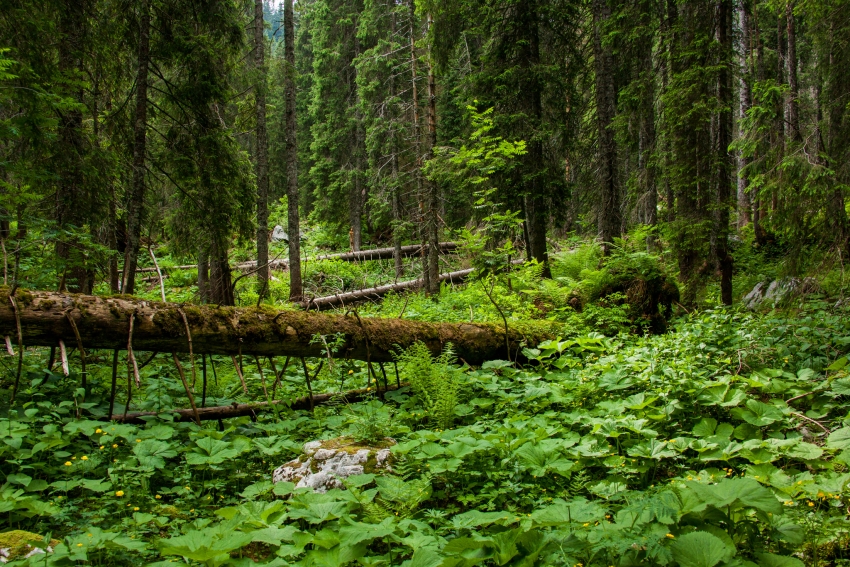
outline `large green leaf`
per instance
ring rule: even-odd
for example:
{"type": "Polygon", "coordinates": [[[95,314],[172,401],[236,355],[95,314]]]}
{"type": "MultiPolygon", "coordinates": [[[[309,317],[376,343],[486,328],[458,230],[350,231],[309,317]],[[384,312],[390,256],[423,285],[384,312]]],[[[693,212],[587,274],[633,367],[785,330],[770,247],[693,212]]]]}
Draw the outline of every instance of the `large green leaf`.
{"type": "Polygon", "coordinates": [[[139,443],[135,444],[133,451],[142,467],[150,469],[162,469],[165,465],[165,459],[174,457],[178,454],[176,450],[170,446],[167,442],[154,439],[146,439],[139,443]]]}
{"type": "Polygon", "coordinates": [[[196,442],[196,447],[186,454],[186,462],[191,465],[218,464],[222,463],[238,455],[237,449],[233,448],[230,443],[214,439],[211,437],[204,437],[196,442]]]}
{"type": "Polygon", "coordinates": [[[832,432],[828,437],[826,444],[828,448],[839,449],[845,449],[850,447],[850,427],[845,426],[832,432]]]}
{"type": "Polygon", "coordinates": [[[757,400],[751,399],[746,402],[746,408],[739,411],[740,418],[752,425],[760,427],[769,425],[783,418],[782,412],[774,406],[766,404],[757,400]]]}
{"type": "Polygon", "coordinates": [[[722,561],[730,560],[729,550],[721,539],[707,532],[699,531],[686,534],[677,539],[671,547],[673,557],[678,563],[680,567],[713,567],[722,561]]]}
{"type": "Polygon", "coordinates": [[[241,548],[251,542],[254,537],[249,533],[240,532],[229,529],[224,529],[220,526],[198,530],[192,530],[184,535],[159,541],[157,545],[162,555],[177,555],[195,561],[201,562],[210,567],[216,567],[225,563],[230,560],[229,553],[241,548]]]}

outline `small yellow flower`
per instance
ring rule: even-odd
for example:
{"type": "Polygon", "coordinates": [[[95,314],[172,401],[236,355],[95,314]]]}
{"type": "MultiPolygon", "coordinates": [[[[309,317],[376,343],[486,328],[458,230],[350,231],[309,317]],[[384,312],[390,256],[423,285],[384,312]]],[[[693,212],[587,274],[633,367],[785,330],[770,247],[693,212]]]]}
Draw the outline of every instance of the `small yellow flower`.
{"type": "Polygon", "coordinates": [[[88,460],[88,457],[84,455],[84,456],[81,457],[81,460],[88,460]]]}
{"type": "Polygon", "coordinates": [[[72,466],[72,463],[70,461],[66,461],[64,464],[64,466],[72,466]]]}
{"type": "Polygon", "coordinates": [[[105,449],[104,448],[104,446],[102,445],[98,448],[101,450],[105,449]]]}
{"type": "Polygon", "coordinates": [[[134,511],[138,511],[141,509],[138,507],[134,507],[133,509],[134,511]]]}
{"type": "Polygon", "coordinates": [[[667,538],[671,538],[671,539],[675,537],[673,534],[669,533],[667,533],[666,536],[667,538]]]}
{"type": "Polygon", "coordinates": [[[161,499],[161,495],[157,494],[155,497],[155,499],[161,499]]]}
{"type": "Polygon", "coordinates": [[[190,490],[190,487],[188,486],[183,487],[187,490],[190,490]]]}
{"type": "Polygon", "coordinates": [[[141,442],[141,439],[136,439],[136,442],[139,443],[141,442]]]}
{"type": "Polygon", "coordinates": [[[191,511],[189,512],[194,512],[194,508],[189,510],[191,511]]]}
{"type": "Polygon", "coordinates": [[[102,429],[98,428],[99,429],[95,429],[97,430],[94,432],[98,434],[103,432],[102,429]]]}
{"type": "Polygon", "coordinates": [[[355,372],[353,370],[349,370],[348,373],[350,375],[351,375],[355,372]]]}
{"type": "Polygon", "coordinates": [[[74,456],[73,455],[72,460],[76,460],[76,456],[74,456]]]}
{"type": "Polygon", "coordinates": [[[118,448],[118,445],[117,444],[113,444],[112,447],[113,449],[118,448]]]}
{"type": "Polygon", "coordinates": [[[585,527],[589,526],[589,523],[584,523],[583,526],[585,527]]]}
{"type": "Polygon", "coordinates": [[[812,507],[814,506],[814,502],[809,501],[808,504],[808,506],[812,507]]]}
{"type": "Polygon", "coordinates": [[[78,543],[77,546],[78,547],[82,547],[83,545],[82,543],[78,543]]]}
{"type": "Polygon", "coordinates": [[[124,495],[124,491],[120,490],[119,490],[115,492],[115,495],[118,497],[123,497],[124,495]]]}

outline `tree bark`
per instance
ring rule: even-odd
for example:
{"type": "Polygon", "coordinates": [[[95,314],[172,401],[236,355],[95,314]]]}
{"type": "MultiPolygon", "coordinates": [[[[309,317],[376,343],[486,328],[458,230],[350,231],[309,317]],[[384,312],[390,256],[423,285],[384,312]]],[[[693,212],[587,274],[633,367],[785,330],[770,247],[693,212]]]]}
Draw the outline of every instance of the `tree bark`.
{"type": "Polygon", "coordinates": [[[218,238],[214,238],[212,243],[210,255],[210,278],[209,282],[210,294],[209,300],[213,303],[226,306],[231,306],[235,304],[235,299],[232,286],[231,271],[228,259],[228,251],[226,246],[220,243],[218,238]]]}
{"type": "MultiPolygon", "coordinates": [[[[354,403],[371,398],[375,395],[398,389],[398,386],[393,384],[385,388],[375,389],[359,389],[341,392],[318,394],[312,396],[305,396],[292,400],[276,400],[272,402],[263,402],[210,407],[197,409],[197,417],[203,421],[249,416],[254,416],[257,412],[273,410],[277,407],[280,410],[312,410],[315,406],[333,403],[354,403]]],[[[111,420],[126,423],[145,424],[147,418],[159,415],[164,417],[173,416],[175,421],[195,421],[195,410],[190,408],[170,410],[159,412],[137,412],[125,414],[121,413],[112,415],[111,420]]]]}
{"type": "MultiPolygon", "coordinates": [[[[412,111],[412,129],[414,157],[413,166],[413,175],[415,182],[415,191],[416,197],[419,201],[419,214],[421,220],[425,212],[425,207],[422,201],[423,191],[423,185],[421,172],[422,162],[419,105],[417,78],[416,29],[415,0],[408,0],[410,35],[410,56],[412,95],[411,103],[412,111]]],[[[420,221],[420,235],[423,246],[421,251],[422,263],[422,273],[423,289],[431,290],[428,266],[427,253],[427,239],[420,221]]]]}
{"type": "MultiPolygon", "coordinates": [[[[428,248],[428,268],[429,294],[438,294],[440,289],[439,264],[439,217],[440,203],[439,186],[435,181],[427,180],[427,203],[426,220],[428,248]]],[[[428,136],[427,159],[433,158],[434,149],[437,145],[436,90],[433,57],[429,47],[428,70],[428,136]]],[[[432,24],[432,17],[429,12],[427,19],[429,30],[432,24]]]]}
{"type": "MultiPolygon", "coordinates": [[[[74,228],[81,229],[87,220],[83,212],[87,207],[84,195],[84,180],[83,159],[84,151],[82,111],[77,108],[67,108],[59,111],[57,161],[58,184],[56,194],[56,221],[60,230],[74,228]]],[[[86,31],[86,16],[87,2],[83,0],[65,0],[62,4],[59,20],[59,47],[58,68],[66,85],[64,94],[82,106],[84,94],[82,87],[78,86],[83,77],[84,38],[86,31]]],[[[60,290],[67,288],[75,292],[89,292],[92,284],[88,281],[84,255],[78,252],[80,242],[74,242],[74,237],[62,234],[56,242],[56,254],[64,263],[59,285],[60,290]]]]}
{"type": "MultiPolygon", "coordinates": [[[[257,180],[257,229],[256,238],[258,266],[266,266],[268,262],[269,239],[268,228],[269,212],[268,208],[269,188],[268,145],[266,122],[266,85],[267,71],[265,63],[265,36],[263,6],[263,0],[254,0],[254,60],[257,76],[255,88],[256,112],[256,147],[255,164],[257,180]]],[[[258,292],[262,298],[268,293],[269,268],[259,268],[256,273],[258,292]]]]}
{"type": "Polygon", "coordinates": [[[732,305],[732,273],[733,269],[732,258],[728,250],[729,212],[731,208],[732,164],[732,157],[729,150],[732,132],[732,114],[733,98],[731,65],[733,60],[732,27],[732,0],[721,0],[718,9],[718,39],[721,50],[721,58],[717,89],[719,101],[722,109],[717,118],[717,158],[716,199],[714,207],[713,229],[711,236],[711,250],[717,272],[720,276],[721,300],[726,305],[732,305]]]}
{"type": "MultiPolygon", "coordinates": [[[[422,278],[413,280],[369,288],[307,300],[301,303],[303,308],[320,310],[346,306],[358,302],[370,300],[376,300],[391,292],[419,289],[422,285],[422,278]]],[[[438,284],[444,281],[457,284],[463,283],[475,270],[470,268],[449,273],[439,274],[435,280],[438,284]]],[[[512,263],[522,263],[522,260],[517,260],[512,263]]]]}
{"type": "Polygon", "coordinates": [[[133,132],[133,173],[132,186],[127,204],[127,219],[124,267],[122,278],[122,293],[133,294],[135,286],[135,275],[140,244],[142,219],[144,214],[145,186],[145,168],[146,146],[148,69],[150,56],[149,49],[150,17],[149,0],[140,0],[140,17],[139,40],[137,56],[136,105],[133,132]]]}
{"type": "MultiPolygon", "coordinates": [[[[392,361],[395,350],[421,340],[435,355],[451,342],[458,357],[472,365],[494,359],[507,359],[504,327],[494,324],[470,324],[430,323],[393,319],[361,318],[355,315],[329,315],[290,310],[277,312],[267,307],[255,308],[183,305],[128,299],[124,297],[102,297],[64,294],[55,292],[30,292],[18,289],[16,295],[23,336],[23,344],[29,346],[54,346],[60,340],[77,344],[76,336],[67,316],[73,317],[85,349],[127,350],[130,314],[135,314],[132,341],[133,351],[190,352],[180,308],[185,312],[192,335],[192,349],[195,354],[206,354],[315,357],[324,356],[324,346],[312,340],[316,334],[331,335],[339,333],[343,341],[339,352],[341,357],[374,361],[392,361]]],[[[555,336],[557,330],[540,328],[523,333],[511,328],[507,336],[513,359],[523,340],[532,345],[555,336]]],[[[10,288],[0,288],[0,336],[16,334],[16,319],[9,298],[10,288]]]]}
{"type": "Polygon", "coordinates": [[[616,94],[614,83],[613,57],[609,46],[604,45],[603,40],[604,28],[611,16],[610,8],[605,0],[592,0],[593,18],[593,45],[595,64],[598,142],[600,197],[598,203],[598,231],[605,256],[610,252],[610,245],[615,237],[619,236],[621,224],[617,168],[617,149],[613,124],[616,108],[616,94]]]}
{"type": "Polygon", "coordinates": [[[302,299],[303,293],[300,253],[300,229],[296,134],[295,49],[293,0],[284,0],[284,54],[286,69],[284,81],[285,106],[286,153],[285,158],[287,169],[288,235],[290,235],[289,241],[290,301],[297,302],[302,299]]]}
{"type": "MultiPolygon", "coordinates": [[[[741,58],[740,68],[741,68],[739,83],[739,105],[740,109],[739,120],[743,120],[752,106],[752,58],[750,20],[749,9],[742,1],[738,6],[738,10],[741,29],[739,54],[741,58]]],[[[743,152],[738,153],[737,200],[737,229],[742,229],[751,222],[751,205],[746,174],[741,172],[749,165],[749,158],[744,157],[743,152]]]]}
{"type": "Polygon", "coordinates": [[[786,32],[787,42],[786,69],[786,75],[788,80],[789,90],[787,96],[788,118],[788,125],[791,131],[791,137],[797,142],[802,143],[802,135],[800,131],[799,116],[799,97],[797,68],[796,37],[795,18],[793,12],[793,1],[789,0],[786,4],[785,15],[787,28],[786,32]]]}

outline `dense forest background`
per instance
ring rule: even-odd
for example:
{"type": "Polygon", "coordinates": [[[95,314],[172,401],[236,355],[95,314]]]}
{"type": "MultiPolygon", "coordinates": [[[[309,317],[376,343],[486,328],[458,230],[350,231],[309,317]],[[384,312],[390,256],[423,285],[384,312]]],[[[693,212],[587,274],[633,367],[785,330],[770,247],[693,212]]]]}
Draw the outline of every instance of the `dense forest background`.
{"type": "MultiPolygon", "coordinates": [[[[504,214],[497,233],[547,270],[547,238],[572,234],[599,238],[607,254],[614,239],[642,226],[650,229],[648,247],[670,254],[683,287],[683,304],[694,303],[706,281],[720,282],[722,302],[732,302],[730,241],[773,247],[788,258],[784,268],[792,275],[801,272],[815,249],[846,257],[849,239],[845,194],[850,173],[850,6],[843,0],[744,1],[658,0],[565,2],[558,0],[439,0],[416,3],[378,0],[303,0],[295,5],[240,1],[102,0],[44,1],[0,3],[0,224],[6,281],[33,287],[90,292],[99,284],[114,292],[134,293],[137,264],[149,262],[145,248],[164,246],[170,255],[199,263],[199,300],[234,303],[229,263],[237,255],[268,263],[268,231],[280,223],[311,247],[352,248],[425,242],[429,254],[421,260],[426,289],[437,289],[438,242],[504,214]]],[[[300,278],[289,291],[293,300],[302,296],[300,278]]],[[[289,265],[302,255],[294,238],[289,265]]],[[[260,269],[260,290],[269,272],[260,269]]]]}

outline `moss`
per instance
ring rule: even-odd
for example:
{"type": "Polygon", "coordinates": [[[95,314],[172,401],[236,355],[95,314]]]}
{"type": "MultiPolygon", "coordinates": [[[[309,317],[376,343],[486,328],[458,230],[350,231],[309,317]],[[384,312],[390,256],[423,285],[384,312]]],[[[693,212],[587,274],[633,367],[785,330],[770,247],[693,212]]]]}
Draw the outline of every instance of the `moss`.
{"type": "Polygon", "coordinates": [[[16,298],[19,303],[26,307],[30,306],[33,302],[34,298],[33,294],[28,291],[24,289],[18,288],[15,295],[16,298]]]}
{"type": "Polygon", "coordinates": [[[170,505],[162,505],[155,510],[161,515],[173,518],[183,517],[183,515],[177,507],[170,505]]]}
{"type": "Polygon", "coordinates": [[[39,302],[39,309],[46,311],[50,310],[55,304],[54,300],[46,299],[39,302]]]}
{"type": "MultiPolygon", "coordinates": [[[[9,549],[9,555],[7,559],[11,561],[26,555],[35,548],[43,548],[44,542],[44,538],[37,534],[21,530],[16,530],[8,532],[0,533],[0,548],[9,549]]],[[[60,543],[60,540],[50,539],[50,546],[54,547],[60,543]]]]}

